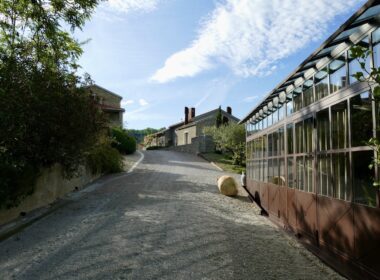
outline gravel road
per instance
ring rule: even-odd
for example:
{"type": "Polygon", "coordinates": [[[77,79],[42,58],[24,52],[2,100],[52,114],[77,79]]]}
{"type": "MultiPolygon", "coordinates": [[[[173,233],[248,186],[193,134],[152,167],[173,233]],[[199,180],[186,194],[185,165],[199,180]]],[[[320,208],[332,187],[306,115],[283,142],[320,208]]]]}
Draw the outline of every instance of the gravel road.
{"type": "Polygon", "coordinates": [[[220,195],[216,187],[216,179],[223,174],[210,164],[196,156],[166,151],[145,151],[145,158],[132,173],[105,177],[89,187],[66,198],[67,204],[10,238],[0,243],[0,279],[177,279],[341,279],[341,277],[298,244],[294,239],[288,236],[274,226],[265,218],[257,214],[258,210],[247,198],[241,189],[238,197],[231,198],[220,195]]]}

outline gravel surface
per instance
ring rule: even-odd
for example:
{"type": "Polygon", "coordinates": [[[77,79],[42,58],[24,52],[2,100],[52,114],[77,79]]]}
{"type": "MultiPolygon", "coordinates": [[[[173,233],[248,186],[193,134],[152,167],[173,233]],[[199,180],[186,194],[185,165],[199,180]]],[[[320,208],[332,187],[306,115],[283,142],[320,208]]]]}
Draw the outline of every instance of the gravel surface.
{"type": "Polygon", "coordinates": [[[308,252],[293,239],[274,226],[265,218],[259,215],[258,210],[247,198],[245,193],[241,190],[236,198],[225,197],[218,193],[216,185],[217,178],[223,174],[213,166],[196,156],[167,151],[146,151],[144,160],[132,173],[106,177],[87,188],[70,196],[66,205],[17,234],[0,243],[0,279],[203,279],[341,279],[341,277],[308,252]]]}

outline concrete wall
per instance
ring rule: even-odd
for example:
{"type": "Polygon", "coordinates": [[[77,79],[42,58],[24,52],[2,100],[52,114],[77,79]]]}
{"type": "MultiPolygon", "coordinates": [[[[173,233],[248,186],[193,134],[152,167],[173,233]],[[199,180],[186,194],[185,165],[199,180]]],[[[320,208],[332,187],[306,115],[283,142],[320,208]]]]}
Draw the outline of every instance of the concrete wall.
{"type": "Polygon", "coordinates": [[[177,140],[177,144],[178,146],[187,144],[186,143],[185,140],[185,135],[187,132],[188,136],[188,144],[190,144],[193,138],[197,137],[197,129],[196,125],[194,125],[181,129],[177,129],[176,132],[177,140]]]}
{"type": "Polygon", "coordinates": [[[93,175],[88,169],[81,167],[79,171],[80,176],[68,180],[63,178],[62,173],[62,169],[58,164],[52,167],[43,171],[41,175],[37,180],[33,194],[25,198],[18,207],[8,209],[0,210],[0,225],[4,224],[11,221],[19,216],[21,212],[29,212],[33,210],[47,205],[62,197],[66,194],[72,191],[77,187],[79,189],[85,185],[98,178],[101,175],[93,175]]]}
{"type": "MultiPolygon", "coordinates": [[[[91,87],[92,92],[96,94],[98,96],[96,97],[102,98],[102,104],[120,108],[120,106],[121,98],[120,98],[105,91],[100,88],[99,88],[95,86],[91,87]]],[[[101,101],[100,99],[99,101],[101,101]]]]}
{"type": "Polygon", "coordinates": [[[193,138],[191,143],[187,145],[172,146],[165,149],[174,151],[190,153],[195,154],[201,153],[214,152],[215,150],[215,145],[211,137],[207,136],[199,136],[201,137],[197,137],[193,138]]]}

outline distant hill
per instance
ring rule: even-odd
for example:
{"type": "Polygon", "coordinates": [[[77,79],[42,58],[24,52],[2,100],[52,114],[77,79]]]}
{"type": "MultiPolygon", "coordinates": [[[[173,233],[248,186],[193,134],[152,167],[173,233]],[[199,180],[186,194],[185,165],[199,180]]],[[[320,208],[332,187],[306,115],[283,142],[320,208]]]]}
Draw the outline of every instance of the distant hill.
{"type": "Polygon", "coordinates": [[[135,129],[127,129],[127,132],[136,139],[137,143],[142,143],[144,139],[145,136],[151,134],[155,133],[165,128],[156,129],[154,128],[146,128],[144,129],[139,130],[135,129]]]}

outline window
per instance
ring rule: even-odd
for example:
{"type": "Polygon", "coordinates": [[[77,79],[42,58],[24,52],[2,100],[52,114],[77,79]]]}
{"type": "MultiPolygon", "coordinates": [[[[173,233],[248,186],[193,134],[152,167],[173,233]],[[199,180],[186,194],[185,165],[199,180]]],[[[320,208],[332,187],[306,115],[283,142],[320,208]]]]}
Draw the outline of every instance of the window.
{"type": "Polygon", "coordinates": [[[330,155],[319,155],[318,158],[318,184],[319,182],[318,193],[321,195],[333,197],[331,178],[331,162],[330,155]]]}
{"type": "Polygon", "coordinates": [[[276,124],[278,121],[278,110],[276,110],[272,113],[273,123],[274,124],[276,124]]]}
{"type": "Polygon", "coordinates": [[[300,156],[296,158],[296,185],[297,189],[302,190],[304,190],[304,172],[305,168],[304,163],[304,157],[302,156],[300,156]]]}
{"type": "Polygon", "coordinates": [[[279,158],[279,180],[278,184],[282,186],[285,186],[285,180],[286,176],[285,171],[285,163],[284,158],[279,158]]]}
{"type": "Polygon", "coordinates": [[[330,77],[330,92],[333,93],[337,91],[346,86],[346,72],[345,61],[345,57],[343,54],[342,56],[330,63],[329,67],[330,77]]]}
{"type": "Polygon", "coordinates": [[[273,134],[268,134],[268,156],[271,157],[273,152],[274,141],[273,138],[273,134]]]}
{"type": "Polygon", "coordinates": [[[348,180],[349,176],[348,171],[349,161],[348,163],[349,157],[348,153],[337,153],[332,155],[332,163],[333,177],[333,181],[334,197],[339,199],[346,200],[350,200],[351,197],[351,193],[348,180]]]}
{"type": "Polygon", "coordinates": [[[311,80],[307,80],[303,85],[303,106],[305,107],[313,103],[314,102],[313,89],[313,81],[311,80]]]}
{"type": "Polygon", "coordinates": [[[330,149],[330,128],[329,115],[329,111],[330,110],[327,109],[317,112],[316,118],[317,120],[317,135],[318,147],[318,151],[325,151],[330,149]]]}
{"type": "Polygon", "coordinates": [[[348,146],[348,126],[347,121],[348,123],[347,116],[347,103],[348,102],[344,101],[342,102],[337,104],[331,107],[332,129],[331,136],[332,134],[332,148],[335,149],[340,149],[347,148],[348,146]]]}
{"type": "Polygon", "coordinates": [[[294,150],[293,133],[293,123],[289,123],[291,124],[287,124],[286,128],[287,130],[287,154],[293,154],[294,150]]]}
{"type": "Polygon", "coordinates": [[[304,190],[308,192],[313,192],[313,157],[305,157],[304,163],[305,165],[305,170],[304,174],[305,174],[304,186],[304,190]]]}
{"type": "Polygon", "coordinates": [[[284,104],[280,104],[280,106],[278,110],[278,120],[281,121],[285,116],[285,106],[284,104]]]}
{"type": "Polygon", "coordinates": [[[313,150],[313,118],[309,118],[305,120],[304,121],[304,144],[305,144],[304,148],[304,152],[309,153],[311,153],[313,150]]]}
{"type": "Polygon", "coordinates": [[[315,94],[316,100],[318,100],[328,96],[328,69],[326,68],[316,73],[314,78],[315,80],[315,94]]]}
{"type": "Polygon", "coordinates": [[[295,112],[299,111],[302,107],[302,87],[299,87],[295,89],[293,93],[293,98],[294,112],[295,112]]]}
{"type": "Polygon", "coordinates": [[[288,157],[287,160],[287,185],[289,188],[293,188],[294,187],[293,168],[293,164],[294,160],[293,157],[288,157]]]}
{"type": "Polygon", "coordinates": [[[296,153],[301,153],[304,151],[303,134],[303,121],[299,122],[295,125],[295,133],[296,137],[295,139],[296,149],[296,153]]]}
{"type": "Polygon", "coordinates": [[[373,135],[373,130],[372,107],[372,103],[370,95],[368,92],[366,92],[351,98],[350,101],[351,126],[351,144],[353,147],[360,146],[366,146],[365,142],[369,140],[373,135]]]}
{"type": "Polygon", "coordinates": [[[289,93],[286,98],[286,110],[287,112],[286,111],[287,116],[290,116],[293,112],[293,93],[289,93]]]}
{"type": "Polygon", "coordinates": [[[271,113],[268,117],[267,115],[268,127],[269,127],[273,124],[272,119],[272,115],[271,113]]]}
{"type": "Polygon", "coordinates": [[[285,153],[285,136],[284,129],[282,126],[280,129],[279,127],[278,134],[278,155],[279,155],[283,156],[285,153]]]}
{"type": "Polygon", "coordinates": [[[363,151],[359,152],[352,152],[353,183],[355,190],[355,196],[354,201],[358,203],[363,204],[374,207],[376,207],[376,190],[373,186],[373,181],[374,175],[373,171],[368,168],[372,161],[374,154],[372,151],[363,151]]]}

